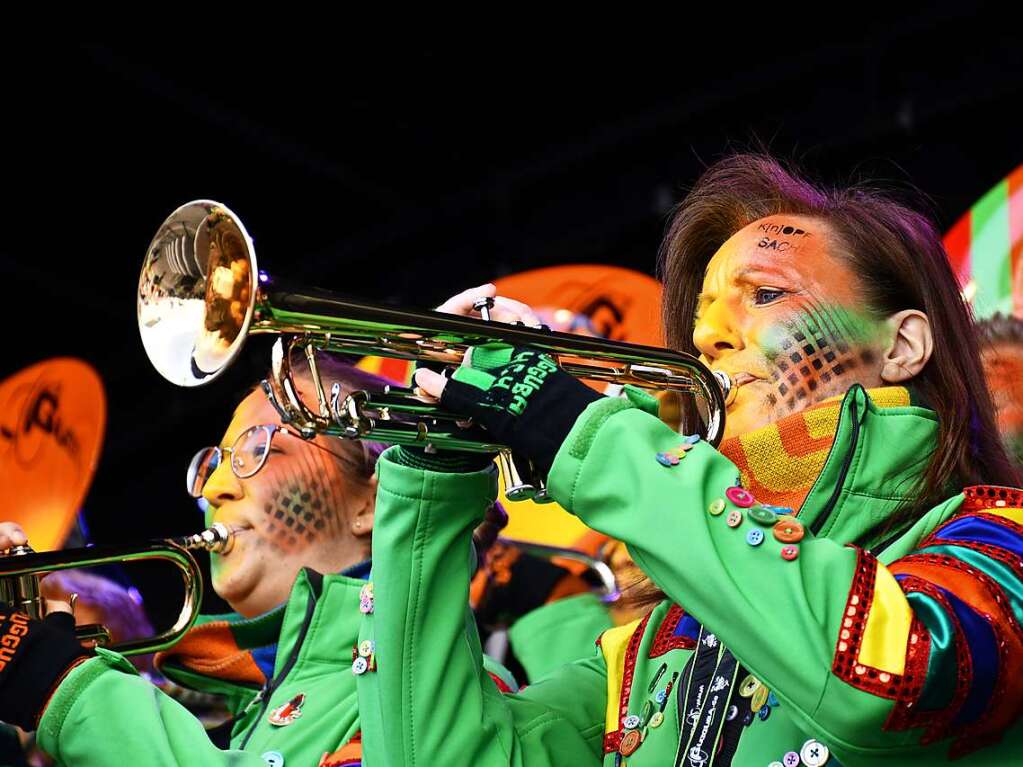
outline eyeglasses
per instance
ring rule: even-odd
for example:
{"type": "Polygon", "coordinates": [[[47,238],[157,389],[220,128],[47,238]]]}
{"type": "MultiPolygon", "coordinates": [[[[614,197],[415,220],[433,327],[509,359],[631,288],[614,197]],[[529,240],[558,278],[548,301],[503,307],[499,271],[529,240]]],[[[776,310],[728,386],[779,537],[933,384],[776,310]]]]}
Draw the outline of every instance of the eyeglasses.
{"type": "Polygon", "coordinates": [[[206,447],[199,450],[192,459],[188,468],[186,480],[188,493],[196,498],[201,498],[206,483],[220,465],[225,453],[230,454],[230,467],[237,478],[244,479],[251,477],[260,471],[266,463],[270,452],[271,443],[275,434],[285,434],[299,439],[344,461],[345,457],[309,440],[305,440],[299,434],[284,427],[273,424],[265,424],[250,427],[239,436],[231,447],[206,447]]]}

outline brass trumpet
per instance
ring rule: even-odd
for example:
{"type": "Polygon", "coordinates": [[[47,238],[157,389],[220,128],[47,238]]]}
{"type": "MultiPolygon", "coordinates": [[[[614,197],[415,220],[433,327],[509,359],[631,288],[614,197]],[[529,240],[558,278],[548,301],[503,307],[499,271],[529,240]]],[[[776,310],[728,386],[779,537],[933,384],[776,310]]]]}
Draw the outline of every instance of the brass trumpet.
{"type": "Polygon", "coordinates": [[[151,637],[138,638],[111,645],[109,629],[99,624],[89,624],[75,627],[79,641],[93,641],[125,655],[144,654],[160,651],[176,643],[196,620],[202,596],[202,580],[199,568],[190,551],[199,549],[226,554],[233,544],[233,533],[225,525],[217,523],[200,533],[174,538],[153,540],[134,546],[103,544],[84,548],[41,552],[35,552],[28,546],[15,547],[0,555],[0,602],[13,604],[34,619],[42,619],[45,615],[45,602],[40,593],[40,578],[46,574],[54,571],[150,559],[165,560],[178,568],[185,588],[184,603],[177,619],[170,628],[151,637]]]}
{"type": "MultiPolygon", "coordinates": [[[[137,310],[142,342],[153,365],[168,380],[180,386],[200,386],[213,380],[237,358],[248,334],[278,334],[272,353],[271,374],[262,386],[284,423],[292,424],[307,438],[318,433],[465,451],[498,452],[507,468],[515,468],[504,446],[468,435],[460,418],[421,398],[411,389],[394,387],[383,393],[356,392],[342,399],[336,384],[328,396],[317,373],[315,351],[381,356],[458,365],[470,347],[494,343],[533,347],[550,355],[564,371],[583,379],[693,395],[703,417],[702,435],[715,446],[722,438],[726,400],[734,390],[734,382],[724,373],[710,371],[696,357],[675,351],[489,321],[483,305],[483,319],[367,303],[323,291],[290,289],[258,269],[252,241],[238,217],[221,203],[199,199],[179,207],[162,224],[148,248],[139,283],[137,310]],[[316,390],[317,404],[310,408],[299,398],[290,366],[291,351],[303,349],[316,390]]],[[[506,495],[514,500],[545,497],[542,478],[531,476],[522,481],[515,471],[506,495]]]]}

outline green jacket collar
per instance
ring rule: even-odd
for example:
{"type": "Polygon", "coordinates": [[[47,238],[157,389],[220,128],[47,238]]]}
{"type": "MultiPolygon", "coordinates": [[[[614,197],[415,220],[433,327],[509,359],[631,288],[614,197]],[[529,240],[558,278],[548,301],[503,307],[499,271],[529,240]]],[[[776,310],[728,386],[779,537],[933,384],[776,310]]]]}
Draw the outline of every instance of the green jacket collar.
{"type": "Polygon", "coordinates": [[[324,575],[307,568],[299,573],[286,604],[260,616],[248,620],[236,614],[204,616],[172,650],[159,656],[156,663],[163,674],[177,684],[200,691],[225,695],[232,710],[251,698],[253,691],[291,673],[300,665],[327,663],[336,669],[338,662],[350,662],[352,648],[357,642],[360,621],[359,594],[366,580],[339,574],[324,575]]]}
{"type": "Polygon", "coordinates": [[[918,405],[878,408],[861,385],[854,385],[844,397],[834,443],[823,469],[804,502],[800,517],[818,536],[868,546],[875,542],[883,522],[912,497],[916,483],[925,469],[937,442],[938,422],[935,412],[918,405]]]}

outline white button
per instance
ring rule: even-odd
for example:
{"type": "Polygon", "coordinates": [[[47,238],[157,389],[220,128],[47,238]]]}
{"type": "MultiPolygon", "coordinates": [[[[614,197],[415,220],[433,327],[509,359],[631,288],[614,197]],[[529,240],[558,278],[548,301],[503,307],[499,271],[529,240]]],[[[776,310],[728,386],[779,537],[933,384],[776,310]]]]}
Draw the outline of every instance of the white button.
{"type": "Polygon", "coordinates": [[[639,727],[642,721],[640,717],[636,715],[630,715],[625,718],[623,722],[625,729],[635,729],[639,727]]]}
{"type": "Polygon", "coordinates": [[[782,763],[777,761],[773,761],[767,766],[770,767],[785,767],[782,763]]]}
{"type": "Polygon", "coordinates": [[[366,658],[362,657],[358,657],[352,664],[352,672],[357,675],[362,675],[368,670],[369,664],[366,658]]]}
{"type": "Polygon", "coordinates": [[[814,739],[806,741],[800,751],[800,756],[802,763],[808,767],[820,767],[828,761],[830,754],[828,749],[825,745],[814,739]]]}
{"type": "Polygon", "coordinates": [[[269,767],[283,767],[285,761],[283,755],[279,752],[273,751],[269,751],[262,754],[261,757],[269,767]]]}

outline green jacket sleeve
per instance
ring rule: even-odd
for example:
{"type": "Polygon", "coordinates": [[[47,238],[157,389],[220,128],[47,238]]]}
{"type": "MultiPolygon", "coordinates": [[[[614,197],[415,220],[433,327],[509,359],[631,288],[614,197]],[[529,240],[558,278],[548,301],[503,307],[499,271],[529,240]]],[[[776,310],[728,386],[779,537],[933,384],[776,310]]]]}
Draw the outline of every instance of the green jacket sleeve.
{"type": "Polygon", "coordinates": [[[471,531],[496,493],[496,479],[490,471],[467,474],[436,473],[399,465],[388,450],[378,463],[379,486],[373,537],[373,605],[359,637],[375,642],[376,670],[359,676],[358,683],[364,752],[371,767],[447,764],[469,764],[479,767],[511,765],[597,765],[601,762],[606,678],[602,658],[598,656],[576,663],[519,694],[503,694],[483,669],[480,643],[468,605],[468,588],[473,565],[471,531]]]}
{"type": "Polygon", "coordinates": [[[122,656],[100,649],[97,656],[74,669],[60,685],[44,711],[37,734],[39,746],[60,764],[84,767],[129,764],[135,767],[190,765],[203,766],[266,767],[259,754],[220,750],[209,740],[201,723],[182,706],[136,673],[134,667],[122,656]]]}
{"type": "MultiPolygon", "coordinates": [[[[781,556],[784,543],[774,539],[771,528],[758,525],[745,510],[726,500],[724,513],[709,513],[712,502],[726,499],[726,490],[737,483],[738,469],[707,443],[698,443],[677,466],[662,466],[656,454],[679,447],[681,437],[653,416],[609,399],[591,404],[578,420],[557,454],[549,480],[551,495],[593,529],[624,541],[638,564],[667,595],[719,636],[741,662],[763,681],[805,727],[841,750],[867,753],[873,750],[910,747],[921,735],[889,727],[896,699],[909,693],[906,681],[921,629],[891,572],[861,551],[809,533],[798,544],[798,557],[791,561],[781,556]],[[861,639],[875,666],[849,660],[855,643],[861,639]],[[741,513],[741,522],[732,527],[726,520],[733,509],[741,513]],[[758,528],[764,539],[752,545],[746,536],[758,528]],[[876,592],[867,617],[868,597],[876,592]]],[[[928,670],[916,668],[917,679],[928,670]]]]}
{"type": "Polygon", "coordinates": [[[527,681],[533,682],[566,664],[593,655],[596,639],[605,631],[614,626],[606,605],[594,594],[584,593],[560,599],[544,605],[524,615],[508,629],[510,647],[527,673],[527,681]]]}

